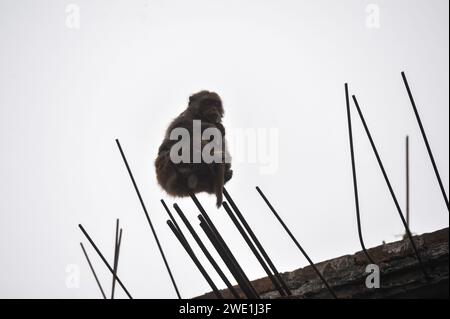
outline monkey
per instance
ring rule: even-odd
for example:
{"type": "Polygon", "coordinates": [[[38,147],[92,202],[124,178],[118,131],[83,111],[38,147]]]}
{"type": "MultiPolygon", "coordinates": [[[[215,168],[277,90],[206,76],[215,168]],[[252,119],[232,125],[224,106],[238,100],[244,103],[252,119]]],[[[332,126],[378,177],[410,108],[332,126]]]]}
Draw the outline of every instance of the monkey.
{"type": "Polygon", "coordinates": [[[221,207],[223,196],[223,186],[232,178],[233,172],[231,168],[230,157],[226,146],[225,133],[225,129],[222,123],[222,119],[224,115],[224,111],[221,98],[217,93],[204,90],[190,96],[187,108],[171,122],[166,131],[163,141],[158,150],[158,154],[155,163],[156,175],[158,184],[170,195],[176,197],[183,197],[202,192],[216,195],[216,207],[221,207]],[[194,136],[194,120],[200,120],[202,137],[206,129],[216,129],[220,134],[221,147],[219,151],[213,148],[210,155],[214,155],[220,160],[209,163],[205,162],[202,155],[200,163],[193,160],[195,155],[202,154],[206,145],[211,142],[211,138],[208,140],[202,140],[194,147],[195,142],[191,139],[199,137],[194,136]],[[174,162],[171,157],[171,152],[173,146],[180,141],[170,138],[173,131],[180,128],[184,128],[189,132],[190,136],[189,147],[190,153],[188,162],[174,162]]]}

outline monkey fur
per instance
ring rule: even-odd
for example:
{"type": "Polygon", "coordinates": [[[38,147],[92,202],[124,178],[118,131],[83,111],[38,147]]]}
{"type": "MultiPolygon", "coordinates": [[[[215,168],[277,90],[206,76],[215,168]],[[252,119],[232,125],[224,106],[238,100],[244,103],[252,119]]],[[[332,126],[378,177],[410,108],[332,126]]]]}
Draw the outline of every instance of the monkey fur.
{"type": "Polygon", "coordinates": [[[222,123],[224,112],[222,102],[218,94],[214,92],[205,91],[201,91],[190,96],[188,106],[185,111],[172,121],[167,130],[163,141],[158,151],[158,155],[155,161],[156,174],[159,185],[170,195],[177,197],[182,197],[201,192],[205,192],[216,195],[216,203],[217,207],[221,207],[222,201],[223,185],[231,178],[233,173],[229,160],[225,161],[225,157],[230,158],[226,148],[225,137],[225,129],[222,123]],[[200,144],[202,149],[200,150],[193,149],[193,144],[192,140],[193,132],[193,120],[201,120],[201,134],[208,128],[217,128],[221,134],[222,143],[221,162],[205,163],[202,158],[200,163],[194,163],[192,159],[194,152],[202,152],[203,148],[209,141],[202,140],[200,144]],[[184,128],[188,130],[191,136],[190,147],[190,163],[181,162],[175,164],[170,157],[170,151],[172,146],[178,142],[177,140],[170,140],[170,134],[174,128],[184,128]]]}

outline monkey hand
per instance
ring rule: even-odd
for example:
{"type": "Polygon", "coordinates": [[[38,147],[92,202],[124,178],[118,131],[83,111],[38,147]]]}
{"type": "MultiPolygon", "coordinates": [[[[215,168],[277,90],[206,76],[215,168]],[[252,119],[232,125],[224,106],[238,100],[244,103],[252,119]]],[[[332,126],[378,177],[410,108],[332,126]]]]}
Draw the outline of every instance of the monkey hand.
{"type": "Polygon", "coordinates": [[[227,170],[225,173],[224,178],[224,182],[227,182],[232,178],[233,174],[233,170],[227,170]]]}
{"type": "Polygon", "coordinates": [[[221,132],[223,138],[225,135],[225,129],[223,125],[224,124],[218,123],[216,125],[217,129],[221,132]]]}

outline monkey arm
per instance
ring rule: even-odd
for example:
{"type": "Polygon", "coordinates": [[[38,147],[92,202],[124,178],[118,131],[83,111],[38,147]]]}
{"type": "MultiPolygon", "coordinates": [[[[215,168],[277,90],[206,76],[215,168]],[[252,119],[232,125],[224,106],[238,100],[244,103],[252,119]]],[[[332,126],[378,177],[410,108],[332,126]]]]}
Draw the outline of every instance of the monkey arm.
{"type": "Polygon", "coordinates": [[[219,130],[221,132],[222,138],[225,136],[225,130],[224,126],[220,123],[214,123],[202,121],[201,124],[202,133],[205,129],[210,128],[215,128],[219,130]]]}

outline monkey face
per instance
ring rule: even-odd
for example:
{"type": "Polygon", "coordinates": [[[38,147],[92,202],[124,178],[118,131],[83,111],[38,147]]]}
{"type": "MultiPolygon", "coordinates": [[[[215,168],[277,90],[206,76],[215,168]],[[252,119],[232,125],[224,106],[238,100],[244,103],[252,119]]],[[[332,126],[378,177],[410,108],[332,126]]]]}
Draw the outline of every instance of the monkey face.
{"type": "Polygon", "coordinates": [[[202,120],[213,123],[220,123],[222,119],[224,112],[221,99],[217,93],[213,92],[206,91],[202,91],[191,96],[189,100],[189,107],[193,112],[195,116],[202,120]]]}

